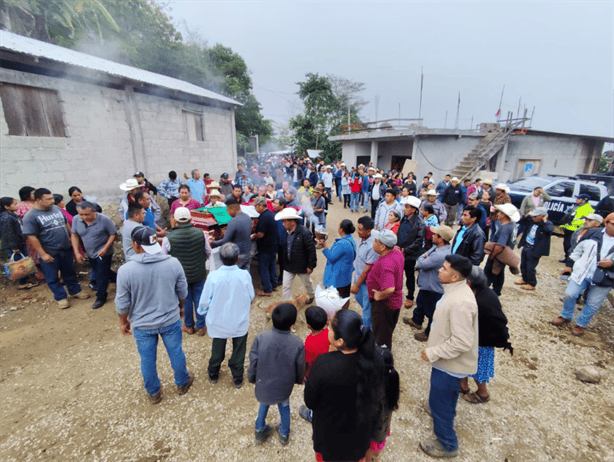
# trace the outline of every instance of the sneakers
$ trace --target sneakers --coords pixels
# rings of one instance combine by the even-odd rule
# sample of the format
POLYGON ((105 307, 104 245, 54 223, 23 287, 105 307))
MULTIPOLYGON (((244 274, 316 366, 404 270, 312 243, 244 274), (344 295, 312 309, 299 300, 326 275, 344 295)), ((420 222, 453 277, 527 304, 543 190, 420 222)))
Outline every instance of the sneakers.
POLYGON ((62 309, 66 309, 70 307, 71 306, 69 301, 68 300, 68 299, 57 300, 58 306, 58 307, 62 309))
POLYGON ((421 333, 416 333, 414 336, 415 339, 420 342, 424 342, 428 341, 428 335, 423 332, 419 332, 421 333))
POLYGON ((76 298, 82 300, 90 298, 90 295, 86 293, 83 291, 80 292, 76 294, 72 294, 70 295, 76 298))
POLYGON ((216 384, 219 379, 219 373, 213 373, 209 372, 208 374, 209 380, 211 384, 216 384))
POLYGON ((299 415, 304 419, 311 423, 312 423, 312 418, 313 414, 311 410, 305 405, 301 405, 299 409, 299 415))
POLYGON ((235 388, 241 388, 243 385, 243 376, 239 376, 241 377, 234 377, 233 380, 235 388))
POLYGON ((97 298, 93 305, 92 304, 92 309, 97 309, 103 306, 106 302, 106 298, 97 298))
POLYGON ((188 382, 182 386, 178 386, 178 395, 183 395, 187 393, 192 384, 194 380, 194 376, 190 373, 189 374, 188 382))
POLYGON ((422 328, 422 326, 414 322, 411 318, 407 317, 403 317, 402 319, 403 323, 404 323, 416 329, 421 330, 422 328))
POLYGON ((446 450, 439 442, 434 436, 429 439, 421 441, 419 445, 422 450, 427 454, 432 457, 439 458, 447 458, 456 457, 458 454, 458 448, 451 451, 446 450))
POLYGON ((260 445, 265 442, 272 433, 273 432, 273 428, 271 426, 267 424, 264 429, 259 431, 257 429, 255 432, 255 441, 257 445, 260 445))
POLYGON ((279 439, 282 445, 286 446, 289 442, 289 434, 284 436, 281 432, 281 425, 280 423, 277 427, 277 431, 279 439))
POLYGON ((148 395, 149 398, 151 403, 155 405, 156 404, 160 403, 162 399, 162 393, 160 388, 160 391, 155 395, 148 395))

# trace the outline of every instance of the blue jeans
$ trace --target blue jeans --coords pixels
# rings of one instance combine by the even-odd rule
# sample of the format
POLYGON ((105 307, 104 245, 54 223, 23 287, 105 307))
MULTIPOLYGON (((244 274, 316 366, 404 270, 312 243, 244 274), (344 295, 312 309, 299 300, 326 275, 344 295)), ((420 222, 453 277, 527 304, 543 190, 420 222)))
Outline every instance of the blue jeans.
POLYGON ((70 294, 75 295, 81 292, 81 287, 76 276, 73 265, 73 254, 72 247, 68 249, 60 250, 57 254, 53 255, 54 261, 50 263, 45 262, 41 256, 40 261, 41 268, 48 286, 53 293, 56 301, 62 300, 67 298, 67 293, 60 281, 58 274, 60 271, 64 283, 67 287, 70 294))
POLYGON ((141 372, 143 377, 146 390, 150 395, 156 395, 160 390, 160 381, 158 376, 156 367, 157 357, 158 335, 161 336, 168 354, 171 365, 174 371, 175 385, 182 386, 188 382, 189 374, 186 365, 186 360, 185 355, 182 349, 182 339, 181 322, 180 320, 175 323, 158 329, 145 329, 133 328, 133 333, 141 360, 141 372))
POLYGON ((188 283, 188 292, 184 304, 184 323, 187 328, 190 328, 194 326, 194 312, 196 312, 196 329, 202 329, 205 327, 206 317, 198 313, 196 310, 198 308, 200 299, 202 294, 205 282, 205 278, 204 280, 192 283, 188 283))
MULTIPOLYGON (((289 399, 281 403, 277 404, 279 410, 281 421, 280 433, 284 436, 288 435, 290 431, 290 410, 289 399)), ((260 431, 264 430, 266 426, 266 419, 267 415, 270 405, 264 404, 261 403, 259 408, 258 415, 255 425, 255 430, 260 431)))
POLYGON ((350 209, 353 211, 358 211, 359 204, 359 200, 361 193, 357 192, 352 192, 351 195, 351 202, 350 209))
POLYGON ((604 287, 593 285, 590 279, 585 279, 581 284, 577 284, 570 278, 563 301, 563 309, 560 316, 566 319, 572 319, 574 313, 576 300, 585 289, 588 289, 587 305, 582 309, 580 316, 576 319, 576 325, 580 327, 584 327, 589 324, 592 318, 598 311, 611 289, 610 287, 604 287))
POLYGON ((258 259, 258 267, 262 288, 264 293, 271 293, 273 289, 279 285, 277 277, 276 266, 276 253, 270 252, 271 253, 259 252, 257 257, 258 259))
POLYGON ((448 451, 452 451, 458 448, 458 442, 456 434, 454 430, 454 421, 460 388, 460 383, 461 379, 452 376, 436 368, 432 368, 431 379, 431 384, 429 398, 429 404, 433 420, 433 426, 435 435, 442 446, 448 451))
POLYGON ((371 306, 370 301, 368 295, 368 291, 366 282, 359 287, 359 292, 355 296, 356 300, 362 309, 363 325, 371 329, 372 329, 371 314, 371 306))
POLYGON ((363 190, 362 196, 363 194, 362 203, 363 201, 363 206, 365 211, 370 211, 371 207, 371 202, 369 197, 369 193, 368 191, 364 192, 363 190))
POLYGON ((91 269, 91 273, 96 283, 96 299, 107 299, 107 290, 110 274, 113 254, 102 257, 89 258, 91 269))

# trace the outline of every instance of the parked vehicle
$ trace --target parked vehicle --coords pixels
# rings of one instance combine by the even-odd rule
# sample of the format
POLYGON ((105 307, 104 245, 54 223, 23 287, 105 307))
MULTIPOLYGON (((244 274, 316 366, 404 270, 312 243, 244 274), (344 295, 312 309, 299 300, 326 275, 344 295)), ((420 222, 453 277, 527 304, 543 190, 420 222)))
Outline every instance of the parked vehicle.
POLYGON ((608 196, 608 189, 605 185, 571 177, 551 176, 546 177, 534 176, 519 179, 507 184, 510 190, 508 194, 516 207, 520 207, 524 197, 533 192, 536 187, 542 187, 547 194, 553 199, 545 204, 549 212, 548 217, 554 224, 558 224, 564 215, 568 207, 575 204, 576 196, 580 194, 588 194, 590 198, 589 202, 594 208, 603 197, 608 196))

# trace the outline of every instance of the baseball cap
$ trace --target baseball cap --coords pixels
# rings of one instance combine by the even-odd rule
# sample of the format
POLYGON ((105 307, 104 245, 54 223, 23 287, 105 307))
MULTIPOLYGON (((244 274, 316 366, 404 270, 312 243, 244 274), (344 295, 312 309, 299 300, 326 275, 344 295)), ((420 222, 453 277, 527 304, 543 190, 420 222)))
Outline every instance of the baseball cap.
POLYGON ((451 242, 453 238, 455 233, 454 233, 453 229, 448 226, 444 225, 443 225, 435 227, 436 226, 432 226, 430 229, 433 233, 438 235, 442 238, 447 242, 451 242))
POLYGON ((221 178, 228 179, 229 177, 228 173, 224 173, 226 172, 222 173, 221 178))
POLYGON ((530 216, 543 216, 548 214, 548 210, 544 207, 538 207, 529 213, 530 216))
POLYGON ((374 238, 378 240, 387 247, 394 247, 397 243, 397 236, 390 230, 385 229, 380 231, 372 231, 371 234, 374 238))
POLYGON ((142 177, 144 178, 145 176, 146 175, 142 172, 139 171, 137 172, 132 176, 137 177, 142 177))
POLYGON ((189 209, 185 207, 179 207, 175 210, 174 214, 174 218, 177 222, 181 222, 183 223, 187 222, 191 220, 191 214, 189 209))
POLYGON ((588 220, 593 220, 598 221, 601 225, 603 222, 603 218, 601 215, 594 213, 587 215, 586 218, 588 220))
POLYGON ((591 200, 590 199, 590 196, 587 194, 580 194, 574 197, 587 201, 591 200))
POLYGON ((131 235, 132 241, 137 243, 142 246, 146 253, 151 254, 156 254, 161 252, 161 245, 157 242, 156 233, 153 229, 145 226, 138 226, 132 231, 131 235))

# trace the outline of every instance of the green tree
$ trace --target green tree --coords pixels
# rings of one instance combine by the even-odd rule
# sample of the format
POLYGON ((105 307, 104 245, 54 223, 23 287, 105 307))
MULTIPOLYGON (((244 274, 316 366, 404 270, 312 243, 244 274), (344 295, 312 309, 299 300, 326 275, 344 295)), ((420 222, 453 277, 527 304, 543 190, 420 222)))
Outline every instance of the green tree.
POLYGON ((366 104, 360 97, 360 93, 364 90, 364 85, 334 76, 321 76, 317 74, 307 73, 305 82, 296 82, 299 86, 298 94, 304 105, 304 112, 290 119, 289 126, 293 130, 292 145, 296 151, 303 152, 309 149, 320 149, 326 162, 341 158, 342 151, 340 142, 329 140, 329 137, 341 134, 341 125, 347 123, 347 107, 349 101, 351 112, 351 123, 359 123, 358 110, 366 104))

